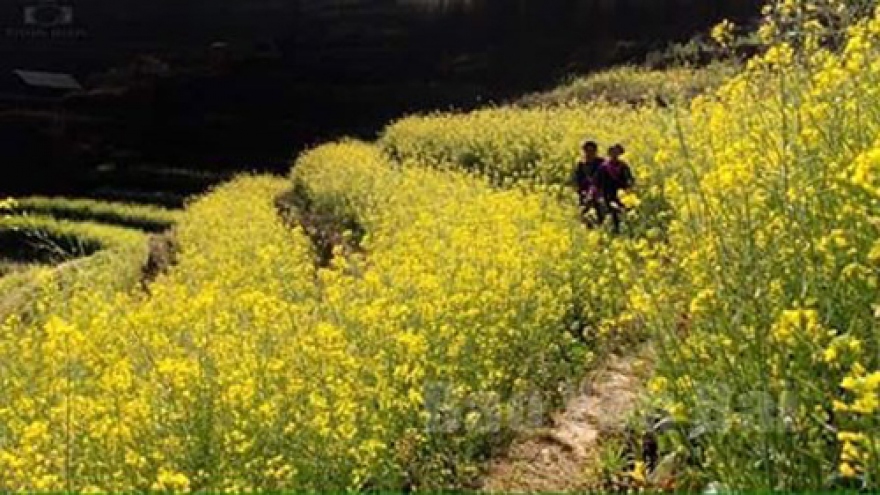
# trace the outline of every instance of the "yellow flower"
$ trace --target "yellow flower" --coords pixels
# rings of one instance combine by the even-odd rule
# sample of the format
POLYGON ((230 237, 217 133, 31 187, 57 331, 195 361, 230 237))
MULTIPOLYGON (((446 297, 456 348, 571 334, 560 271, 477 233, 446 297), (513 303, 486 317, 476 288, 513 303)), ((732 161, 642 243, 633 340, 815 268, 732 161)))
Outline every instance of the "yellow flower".
POLYGON ((157 476, 156 481, 152 486, 152 490, 182 492, 187 492, 190 488, 190 481, 188 477, 182 473, 165 468, 161 468, 157 476))
POLYGON ((868 257, 869 262, 875 265, 880 266, 880 240, 875 241, 869 254, 868 257))
POLYGON ((854 469, 850 463, 846 462, 842 462, 839 467, 840 472, 843 477, 848 478, 853 478, 858 476, 858 472, 854 469))
POLYGON ((636 461, 630 474, 630 477, 637 482, 643 484, 647 482, 647 468, 645 463, 641 461, 636 461))
POLYGON ((664 377, 658 376, 651 379, 648 384, 648 388, 651 393, 657 395, 662 393, 667 390, 668 384, 668 380, 664 377))
POLYGON ((833 347, 828 347, 823 353, 823 358, 826 363, 833 363, 837 361, 839 356, 837 349, 833 347))
POLYGON ((711 35, 712 39, 722 46, 729 46, 732 42, 734 38, 735 26, 731 21, 725 19, 720 23, 713 27, 711 31, 711 35))
POLYGON ((866 441, 868 439, 864 433, 854 432, 840 431, 837 436, 840 442, 859 443, 866 441))

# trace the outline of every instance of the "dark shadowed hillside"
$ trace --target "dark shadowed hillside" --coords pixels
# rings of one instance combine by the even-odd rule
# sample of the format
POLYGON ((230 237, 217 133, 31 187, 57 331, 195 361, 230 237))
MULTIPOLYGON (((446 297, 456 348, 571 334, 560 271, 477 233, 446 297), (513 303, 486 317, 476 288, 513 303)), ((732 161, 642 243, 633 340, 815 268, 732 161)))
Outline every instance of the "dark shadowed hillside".
MULTIPOLYGON (((0 123, 2 164, 15 170, 46 171, 68 186, 80 169, 105 161, 205 167, 282 167, 297 148, 340 134, 370 135, 386 120, 405 112, 454 106, 466 108, 551 85, 564 75, 622 62, 640 62, 648 51, 661 48, 672 40, 686 39, 725 17, 742 19, 754 16, 761 1, 643 0, 172 0, 26 0, 0 4, 0 123), (17 69, 73 74, 82 89, 58 89, 28 85, 12 72, 17 69)), ((18 188, 9 183, 0 189, 44 188, 44 173, 38 182, 23 176, 18 188)))

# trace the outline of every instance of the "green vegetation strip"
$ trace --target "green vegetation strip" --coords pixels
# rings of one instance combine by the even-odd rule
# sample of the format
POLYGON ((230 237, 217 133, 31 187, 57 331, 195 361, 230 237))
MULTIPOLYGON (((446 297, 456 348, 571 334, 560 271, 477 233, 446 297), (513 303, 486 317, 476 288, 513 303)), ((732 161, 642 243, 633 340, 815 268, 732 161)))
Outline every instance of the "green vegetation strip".
POLYGON ((665 104, 685 104, 695 97, 717 89, 736 72, 737 67, 729 63, 717 63, 700 68, 676 67, 663 70, 653 70, 636 66, 624 66, 573 79, 561 86, 550 91, 528 95, 520 99, 516 104, 525 107, 564 106, 572 104, 581 104, 602 100, 613 103, 632 104, 656 103, 665 104))
POLYGON ((138 283, 148 254, 147 236, 140 231, 95 223, 67 221, 44 216, 15 216, 0 217, 0 239, 14 240, 19 242, 3 242, 4 247, 19 249, 17 253, 0 253, 0 257, 11 254, 16 264, 24 264, 22 242, 31 244, 37 262, 58 264, 54 266, 36 264, 29 268, 14 271, 0 278, 0 319, 15 314, 30 313, 33 308, 63 304, 73 290, 86 290, 98 295, 129 289, 138 283))
POLYGON ((45 215, 67 220, 86 221, 110 224, 152 232, 160 232, 168 229, 176 222, 179 215, 178 211, 156 206, 101 201, 88 199, 55 198, 35 196, 17 199, 11 209, 14 213, 45 215))

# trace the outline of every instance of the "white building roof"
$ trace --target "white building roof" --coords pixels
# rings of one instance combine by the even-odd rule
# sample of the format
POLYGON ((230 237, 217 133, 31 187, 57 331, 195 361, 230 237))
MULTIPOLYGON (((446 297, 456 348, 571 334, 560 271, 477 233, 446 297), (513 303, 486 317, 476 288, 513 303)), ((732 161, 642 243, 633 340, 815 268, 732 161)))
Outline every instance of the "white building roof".
POLYGON ((27 84, 31 86, 46 88, 68 90, 81 90, 82 86, 79 83, 72 75, 68 74, 37 71, 19 70, 12 71, 27 84))

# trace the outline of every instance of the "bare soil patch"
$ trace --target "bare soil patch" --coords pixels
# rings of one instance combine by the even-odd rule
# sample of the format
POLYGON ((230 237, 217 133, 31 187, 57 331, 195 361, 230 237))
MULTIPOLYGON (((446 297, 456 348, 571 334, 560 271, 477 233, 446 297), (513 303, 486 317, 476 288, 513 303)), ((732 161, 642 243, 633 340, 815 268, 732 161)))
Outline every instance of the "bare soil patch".
POLYGON ((579 393, 569 400, 564 410, 554 415, 551 427, 529 432, 513 443, 505 456, 492 462, 482 487, 486 491, 509 492, 557 492, 586 490, 597 486, 601 449, 604 440, 626 435, 626 421, 637 405, 638 399, 651 367, 649 352, 643 349, 634 355, 609 357, 606 363, 587 377, 579 393))

